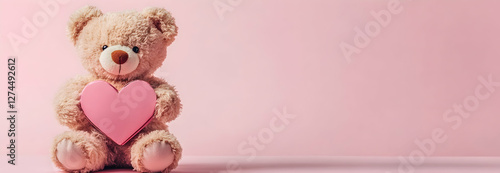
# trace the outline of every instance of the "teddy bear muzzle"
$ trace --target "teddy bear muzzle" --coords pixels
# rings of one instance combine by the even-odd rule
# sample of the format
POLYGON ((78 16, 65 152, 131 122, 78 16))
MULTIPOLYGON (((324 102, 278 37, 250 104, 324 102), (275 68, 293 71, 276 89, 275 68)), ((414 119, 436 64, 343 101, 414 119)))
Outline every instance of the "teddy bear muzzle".
POLYGON ((115 46, 110 46, 103 50, 100 56, 99 60, 102 67, 108 72, 114 75, 125 75, 130 73, 134 71, 137 67, 139 63, 139 58, 137 53, 136 53, 130 48, 126 46, 118 45, 113 45, 115 46))
POLYGON ((124 51, 120 50, 116 50, 112 52, 111 55, 113 61, 118 64, 124 64, 128 59, 128 54, 124 51))

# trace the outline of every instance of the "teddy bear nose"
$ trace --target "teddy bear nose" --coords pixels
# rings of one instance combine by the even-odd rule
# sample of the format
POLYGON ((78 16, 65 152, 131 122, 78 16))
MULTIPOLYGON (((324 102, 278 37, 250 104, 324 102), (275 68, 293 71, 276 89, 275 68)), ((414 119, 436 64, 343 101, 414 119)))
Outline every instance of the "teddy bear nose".
POLYGON ((128 54, 124 51, 120 50, 116 50, 112 52, 111 55, 113 61, 118 64, 124 64, 128 59, 128 54))

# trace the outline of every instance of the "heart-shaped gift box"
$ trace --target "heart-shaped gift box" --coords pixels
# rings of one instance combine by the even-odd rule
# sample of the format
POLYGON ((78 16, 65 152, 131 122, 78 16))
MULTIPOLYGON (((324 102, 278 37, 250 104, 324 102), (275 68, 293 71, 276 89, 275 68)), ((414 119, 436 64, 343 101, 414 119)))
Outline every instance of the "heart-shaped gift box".
POLYGON ((136 80, 129 83, 119 91, 113 86, 107 82, 99 80, 87 84, 81 93, 80 102, 84 113, 90 122, 98 129, 117 144, 122 145, 126 143, 148 124, 154 115, 156 100, 156 95, 154 90, 147 82, 140 80, 136 80))

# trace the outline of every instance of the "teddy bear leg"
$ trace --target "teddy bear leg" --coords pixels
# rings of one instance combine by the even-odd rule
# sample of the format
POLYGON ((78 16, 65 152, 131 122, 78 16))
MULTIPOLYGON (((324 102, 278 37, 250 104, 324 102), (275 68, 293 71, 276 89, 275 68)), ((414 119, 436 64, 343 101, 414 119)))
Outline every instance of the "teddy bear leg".
POLYGON ((133 145, 131 149, 131 163, 135 170, 142 172, 162 172, 167 173, 176 168, 181 157, 182 153, 182 149, 176 138, 172 134, 167 131, 163 130, 156 130, 149 133, 139 138, 133 145))
POLYGON ((108 149, 103 139, 98 137, 100 135, 92 134, 87 132, 81 131, 68 131, 56 137, 52 150, 52 159, 56 166, 65 171, 72 172, 87 172, 99 170, 103 169, 106 164, 107 160, 108 149))

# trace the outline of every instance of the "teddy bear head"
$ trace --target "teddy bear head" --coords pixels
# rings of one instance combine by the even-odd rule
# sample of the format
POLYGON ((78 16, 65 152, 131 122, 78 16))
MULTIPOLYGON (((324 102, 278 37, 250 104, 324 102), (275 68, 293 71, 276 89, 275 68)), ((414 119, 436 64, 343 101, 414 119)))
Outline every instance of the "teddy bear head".
POLYGON ((177 32, 177 27, 173 18, 169 12, 162 8, 146 8, 141 12, 129 11, 131 12, 111 13, 103 14, 100 10, 92 6, 88 6, 79 10, 72 15, 68 25, 69 37, 75 46, 82 61, 83 66, 92 74, 97 77, 112 80, 131 80, 143 78, 151 74, 162 65, 167 53, 166 48, 173 42, 177 32))

